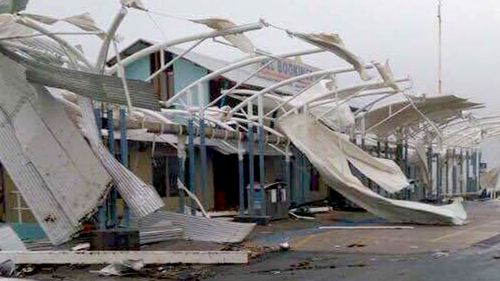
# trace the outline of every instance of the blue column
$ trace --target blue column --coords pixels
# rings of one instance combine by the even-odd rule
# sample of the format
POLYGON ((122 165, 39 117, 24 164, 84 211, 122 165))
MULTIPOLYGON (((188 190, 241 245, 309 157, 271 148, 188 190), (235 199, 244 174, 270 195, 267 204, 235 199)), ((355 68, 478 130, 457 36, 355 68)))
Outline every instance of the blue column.
POLYGON ((307 202, 309 199, 309 195, 311 179, 311 169, 312 169, 311 165, 309 161, 305 155, 303 155, 303 173, 304 177, 302 191, 302 202, 307 202))
MULTIPOLYGON (((381 142, 377 140, 377 157, 381 158, 382 157, 381 152, 381 142)), ((376 186, 376 193, 380 195, 381 193, 381 189, 379 185, 377 183, 376 186)))
POLYGON ((381 155, 381 145, 380 141, 377 141, 377 157, 379 157, 380 159, 381 155))
POLYGON ((407 177, 410 177, 410 171, 408 155, 408 141, 405 141, 404 146, 404 172, 407 177))
POLYGON ((201 201, 204 207, 208 209, 207 196, 206 185, 207 187, 207 155, 205 137, 205 127, 204 116, 202 113, 200 116, 199 126, 200 148, 200 163, 201 169, 200 169, 201 191, 201 201))
POLYGON ((442 184, 442 172, 440 163, 439 158, 440 158, 438 153, 435 154, 436 162, 436 193, 438 198, 441 194, 442 184))
POLYGON ((298 165, 300 152, 295 152, 297 151, 293 150, 294 154, 294 157, 290 159, 292 163, 290 163, 292 168, 290 177, 291 181, 290 189, 290 193, 289 198, 290 196, 290 201, 297 202, 298 202, 298 195, 297 197, 298 191, 299 181, 300 175, 300 171, 298 165))
MULTIPOLYGON (((194 122, 193 117, 190 113, 190 116, 188 122, 188 147, 189 169, 189 190, 194 194, 196 193, 195 170, 195 153, 194 140, 195 136, 194 127, 194 122)), ((195 202, 192 200, 190 200, 190 204, 193 209, 192 210, 192 214, 195 215, 195 208, 194 210, 195 202)))
MULTIPOLYGON (((185 140, 186 142, 185 136, 179 134, 178 139, 177 150, 178 172, 178 180, 184 184, 185 184, 185 162, 186 158, 185 145, 185 140)), ((183 214, 184 212, 184 202, 185 204, 184 195, 184 191, 180 190, 178 191, 179 201, 179 208, 178 212, 183 214)))
MULTIPOLYGON (((105 202, 100 206, 98 208, 98 215, 99 229, 103 230, 106 229, 106 214, 107 210, 106 209, 107 203, 105 202)), ((94 108, 94 113, 96 121, 96 124, 99 135, 99 137, 102 137, 101 131, 102 127, 101 108, 94 108)))
POLYGON ((473 178, 472 182, 471 191, 473 192, 477 191, 477 181, 478 165, 477 152, 475 149, 472 153, 472 164, 473 178))
POLYGON ((304 203, 305 183, 305 168, 306 170, 305 163, 305 159, 303 154, 301 153, 300 152, 299 161, 300 176, 299 193, 298 202, 299 204, 304 203))
MULTIPOLYGON (((128 168, 129 163, 128 162, 128 147, 127 132, 126 115, 126 111, 124 108, 120 108, 120 154, 121 158, 120 158, 122 165, 128 168)), ((123 199, 124 211, 124 226, 128 228, 130 225, 131 212, 129 207, 123 199)))
POLYGON ((238 184, 239 190, 239 215, 242 216, 244 215, 245 208, 244 191, 245 193, 244 184, 244 154, 242 144, 242 136, 240 132, 238 138, 238 164, 239 180, 238 184))
POLYGON ((249 182, 248 203, 248 211, 249 215, 254 215, 254 160, 254 137, 253 126, 249 123, 248 130, 248 135, 247 140, 248 150, 247 148, 249 171, 249 182))
POLYGON ((433 168, 432 170, 433 156, 432 147, 430 144, 429 147, 427 149, 427 164, 429 175, 429 186, 427 186, 428 190, 428 192, 424 193, 424 198, 429 196, 432 195, 433 183, 435 179, 433 177, 433 168))
POLYGON ((291 157, 289 149, 286 149, 287 156, 286 154, 285 159, 285 176, 286 188, 285 186, 286 194, 286 201, 289 202, 291 197, 291 193, 290 195, 291 189, 291 181, 292 183, 291 176, 291 157))
POLYGON ((385 141, 385 158, 388 159, 390 158, 389 149, 389 145, 388 141, 385 141))
POLYGON ((466 177, 465 186, 465 193, 469 192, 470 190, 470 186, 469 188, 470 183, 468 182, 470 182, 469 178, 470 174, 470 159, 469 150, 467 150, 467 151, 465 154, 465 179, 466 177))
MULTIPOLYGON (((477 169, 476 186, 476 191, 479 191, 479 181, 481 178, 481 157, 483 156, 481 151, 478 150, 477 153, 477 169)), ((496 196, 495 194, 495 196, 494 199, 496 196)))
MULTIPOLYGON (((114 128, 113 111, 112 107, 108 107, 107 114, 107 118, 108 140, 108 148, 111 154, 114 155, 115 153, 115 147, 114 128)), ((111 226, 116 226, 117 224, 116 206, 117 192, 114 186, 111 190, 109 201, 109 221, 111 226)))
POLYGON ((462 149, 460 149, 459 151, 460 153, 459 165, 459 172, 457 173, 460 177, 460 189, 459 193, 462 195, 464 191, 463 190, 463 184, 464 186, 463 179, 463 173, 464 157, 462 149))
POLYGON ((261 195, 262 204, 261 202, 262 213, 263 215, 267 215, 266 208, 266 191, 264 190, 265 184, 265 133, 263 125, 259 126, 259 178, 261 195))
POLYGON ((445 166, 445 192, 446 196, 448 195, 449 191, 449 157, 448 150, 446 151, 445 166))

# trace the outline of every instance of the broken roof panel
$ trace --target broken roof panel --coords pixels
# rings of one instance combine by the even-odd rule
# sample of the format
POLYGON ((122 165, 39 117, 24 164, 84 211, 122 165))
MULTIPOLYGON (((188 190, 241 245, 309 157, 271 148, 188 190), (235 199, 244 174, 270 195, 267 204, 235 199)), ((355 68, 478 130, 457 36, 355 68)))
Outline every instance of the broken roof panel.
POLYGON ((212 218, 208 218, 170 212, 158 211, 139 220, 139 228, 142 229, 156 224, 161 221, 170 221, 175 225, 180 226, 184 231, 185 238, 188 239, 200 241, 208 241, 222 243, 236 243, 241 242, 248 236, 255 226, 256 224, 231 222, 212 218))
POLYGON ((80 228, 79 223, 94 210, 101 200, 109 185, 111 178, 92 152, 79 131, 67 116, 63 107, 42 86, 32 86, 24 78, 25 67, 0 54, 0 105, 3 125, 1 129, 2 147, 0 151, 0 160, 13 180, 37 220, 53 243, 58 244, 65 242, 80 228))
MULTIPOLYGON (((117 77, 97 74, 74 70, 43 63, 28 59, 4 48, 0 48, 0 50, 3 54, 21 64, 26 68, 26 76, 28 81, 50 87, 56 88, 65 89, 79 95, 91 98, 100 101, 114 103, 122 105, 127 105, 125 92, 121 78, 117 77)), ((160 107, 158 98, 154 91, 152 84, 142 81, 129 79, 127 82, 128 89, 133 106, 143 108, 159 111, 160 107)))
MULTIPOLYGON (((55 88, 65 89, 80 95, 91 98, 95 100, 123 105, 127 105, 126 97, 121 79, 117 77, 95 74, 46 65, 42 67, 29 67, 26 73, 28 81, 55 88)), ((159 111, 160 108, 158 99, 153 90, 152 84, 141 81, 127 79, 127 85, 129 90, 132 106, 159 111)))
MULTIPOLYGON (((119 104, 123 105, 127 105, 126 97, 121 79, 117 77, 96 74, 62 68, 47 64, 43 64, 23 58, 11 52, 1 48, 0 51, 12 59, 23 64, 26 68, 26 76, 28 81, 50 87, 65 89, 80 95, 101 101, 119 104)), ((155 110, 159 110, 159 103, 156 95, 155 95, 151 84, 142 81, 134 80, 127 80, 128 87, 133 106, 138 107, 155 110)))
POLYGON ((164 202, 153 186, 147 184, 131 171, 121 164, 109 150, 104 146, 97 130, 96 121, 91 100, 86 97, 79 96, 79 103, 82 115, 82 129, 85 133, 92 149, 95 154, 112 177, 120 194, 135 215, 140 217, 145 216, 159 209, 164 206, 164 202))
MULTIPOLYGON (((231 43, 243 52, 250 54, 254 54, 255 48, 251 41, 245 35, 241 34, 229 34, 224 36, 223 36, 227 41, 231 43)), ((203 19, 191 19, 192 22, 206 25, 206 26, 219 31, 223 31, 223 30, 236 27, 236 24, 226 19, 220 18, 207 18, 203 19)))
MULTIPOLYGON (((350 200, 373 214, 390 222, 447 225, 461 225, 466 223, 467 215, 459 199, 452 204, 437 206, 418 202, 390 199, 382 196, 369 189, 356 177, 352 173, 342 149, 338 141, 341 135, 327 128, 310 116, 295 114, 280 119, 279 125, 297 148, 304 153, 314 166, 325 179, 329 186, 350 200)), ((381 172, 378 176, 384 176, 381 172)))
POLYGON ((44 231, 54 244, 60 244, 67 240, 79 229, 70 220, 66 215, 50 191, 46 183, 24 152, 15 134, 15 130, 9 123, 7 116, 0 112, 0 121, 3 125, 0 130, 0 160, 23 196, 25 201, 44 231))
MULTIPOLYGON (((371 132, 375 133, 379 136, 387 136, 394 133, 399 129, 426 121, 411 105, 409 101, 393 103, 375 109, 368 112, 364 115, 365 124, 365 128, 371 132)), ((448 119, 461 114, 462 110, 476 108, 482 104, 470 102, 466 99, 461 98, 451 95, 446 96, 428 97, 421 101, 414 101, 415 106, 432 121, 438 124, 446 123, 448 119)))
POLYGON ((26 247, 17 234, 9 225, 0 225, 0 251, 27 251, 26 247))

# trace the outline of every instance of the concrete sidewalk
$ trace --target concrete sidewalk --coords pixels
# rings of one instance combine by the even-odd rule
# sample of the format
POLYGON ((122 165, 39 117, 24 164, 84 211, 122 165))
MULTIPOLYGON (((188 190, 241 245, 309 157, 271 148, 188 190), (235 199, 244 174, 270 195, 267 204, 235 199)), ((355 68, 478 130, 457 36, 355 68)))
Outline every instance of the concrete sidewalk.
POLYGON ((491 239, 485 243, 494 243, 494 237, 500 234, 500 209, 500 201, 487 201, 485 202, 465 202, 465 206, 468 213, 468 224, 461 226, 440 226, 412 225, 415 229, 359 229, 337 230, 319 230, 319 226, 331 225, 338 226, 349 226, 392 225, 374 217, 367 213, 332 212, 332 213, 318 215, 315 221, 279 221, 270 226, 258 228, 250 242, 267 246, 288 240, 293 250, 301 251, 350 253, 397 254, 406 254, 442 251, 449 251, 467 248, 484 240, 491 239))

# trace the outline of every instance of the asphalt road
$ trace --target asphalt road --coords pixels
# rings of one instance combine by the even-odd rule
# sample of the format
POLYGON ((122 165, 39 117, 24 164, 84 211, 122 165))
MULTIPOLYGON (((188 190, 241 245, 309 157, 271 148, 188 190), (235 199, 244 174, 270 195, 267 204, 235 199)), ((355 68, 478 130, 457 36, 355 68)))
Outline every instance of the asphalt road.
POLYGON ((215 275, 211 280, 236 280, 240 281, 253 280, 335 280, 367 281, 372 280, 452 280, 456 281, 487 280, 500 280, 500 248, 495 247, 487 249, 474 247, 464 250, 460 250, 453 252, 438 252, 422 254, 388 255, 382 255, 347 253, 315 252, 297 252, 279 253, 271 255, 261 260, 256 261, 245 267, 238 266, 214 267, 215 275))

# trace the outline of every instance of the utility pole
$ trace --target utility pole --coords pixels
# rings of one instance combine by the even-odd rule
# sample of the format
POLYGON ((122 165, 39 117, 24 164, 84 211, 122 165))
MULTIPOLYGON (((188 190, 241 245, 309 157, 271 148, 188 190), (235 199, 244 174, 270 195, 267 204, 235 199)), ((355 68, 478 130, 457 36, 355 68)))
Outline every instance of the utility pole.
POLYGON ((438 8, 437 12, 438 24, 438 94, 441 95, 442 93, 442 21, 441 12, 442 0, 438 0, 438 8))

